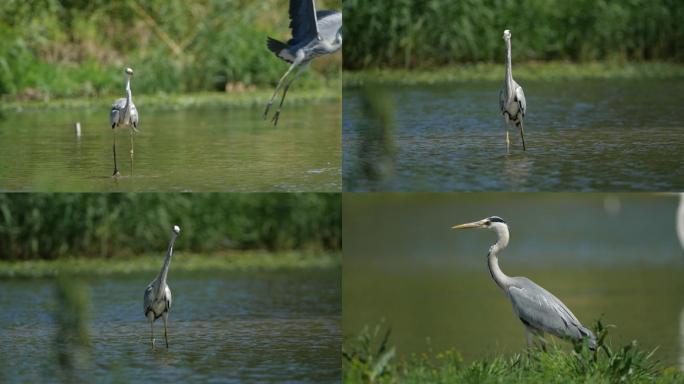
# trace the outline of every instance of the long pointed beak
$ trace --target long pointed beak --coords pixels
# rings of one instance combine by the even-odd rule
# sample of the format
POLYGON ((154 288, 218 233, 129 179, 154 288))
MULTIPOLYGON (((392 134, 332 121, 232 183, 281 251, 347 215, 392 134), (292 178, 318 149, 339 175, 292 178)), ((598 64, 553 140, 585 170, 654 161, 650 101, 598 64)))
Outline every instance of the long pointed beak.
POLYGON ((456 225, 450 228, 452 229, 461 229, 478 228, 482 227, 482 222, 480 221, 476 221, 478 222, 474 222, 457 225, 456 225))

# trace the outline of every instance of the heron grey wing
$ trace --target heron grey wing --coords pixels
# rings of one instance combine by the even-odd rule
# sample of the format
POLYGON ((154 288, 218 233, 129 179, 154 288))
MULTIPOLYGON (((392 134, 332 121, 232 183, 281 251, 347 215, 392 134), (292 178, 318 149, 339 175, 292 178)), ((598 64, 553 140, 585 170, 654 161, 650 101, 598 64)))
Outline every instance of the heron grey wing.
POLYGON ((166 295, 167 311, 170 310, 172 303, 172 296, 171 291, 169 286, 167 284, 165 291, 166 295))
POLYGON ((580 328, 585 329, 574 315, 561 301, 548 291, 528 279, 517 277, 515 280, 515 284, 508 289, 508 293, 516 313, 523 323, 532 327, 552 334, 562 338, 570 338, 576 340, 582 339, 582 332, 580 328))
POLYGON ((521 112, 523 117, 525 116, 526 112, 526 101, 524 93, 522 88, 518 84, 515 91, 516 96, 516 100, 517 100, 519 104, 519 108, 521 112))
POLYGON ((292 39, 288 40, 288 45, 292 46, 307 42, 318 37, 315 9, 313 0, 290 0, 289 14, 290 20, 290 28, 292 31, 292 39))
POLYGON ((126 100, 125 98, 119 98, 112 104, 110 114, 110 124, 118 124, 120 120, 119 120, 121 117, 120 112, 125 108, 126 100))
POLYGON ((147 316, 147 312, 150 310, 152 305, 154 301, 154 282, 153 282, 149 284, 144 293, 144 298, 143 307, 145 316, 147 316))
POLYGON ((133 124, 134 127, 137 128, 139 122, 139 118, 138 114, 137 109, 134 104, 131 104, 130 116, 130 120, 131 124, 133 124))
POLYGON ((325 10, 317 12, 318 20, 318 32, 322 39, 328 41, 334 41, 338 32, 342 27, 342 13, 338 11, 325 10))
POLYGON ((500 91, 500 111, 503 113, 505 110, 505 91, 503 87, 502 87, 500 91))

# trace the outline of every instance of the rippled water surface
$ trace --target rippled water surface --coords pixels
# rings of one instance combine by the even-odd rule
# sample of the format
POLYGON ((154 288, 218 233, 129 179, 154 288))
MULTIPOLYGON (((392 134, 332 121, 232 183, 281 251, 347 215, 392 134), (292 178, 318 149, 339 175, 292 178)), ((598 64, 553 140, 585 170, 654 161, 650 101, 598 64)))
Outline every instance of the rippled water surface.
POLYGON ((129 160, 130 140, 128 130, 117 131, 117 159, 122 177, 113 180, 112 133, 108 125, 108 110, 58 110, 3 113, 0 123, 0 190, 19 191, 236 191, 339 191, 341 187, 340 104, 335 102, 303 106, 291 105, 284 109, 279 125, 275 127, 262 119, 262 110, 255 108, 195 108, 180 110, 151 110, 140 104, 140 131, 135 137, 134 163, 129 160), (73 124, 81 121, 83 136, 77 139, 73 124))
POLYGON ((672 95, 684 94, 684 80, 649 81, 600 80, 602 81, 522 82, 528 102, 528 111, 525 121, 526 152, 522 151, 518 130, 510 127, 511 151, 507 156, 503 121, 498 110, 499 83, 479 82, 432 86, 384 87, 374 92, 345 88, 343 114, 343 169, 344 191, 382 190, 401 191, 673 191, 684 190, 684 109, 680 100, 672 95), (375 109, 368 107, 371 96, 374 100, 375 109), (379 113, 377 105, 383 106, 379 113))
MULTIPOLYGON (((679 198, 673 195, 622 194, 618 195, 553 193, 543 194, 462 193, 458 194, 346 194, 343 198, 344 242, 343 297, 343 331, 345 339, 353 338, 365 325, 372 326, 382 322, 392 330, 391 341, 400 355, 454 349, 470 361, 502 353, 509 355, 526 348, 524 328, 505 296, 492 280, 487 267, 487 251, 497 238, 493 231, 473 230, 452 231, 451 226, 499 214, 510 225, 510 244, 499 256, 500 267, 507 275, 528 277, 561 299, 585 325, 591 326, 598 318, 617 327, 610 329, 610 341, 615 349, 635 340, 647 351, 658 347, 655 357, 669 366, 677 366, 684 371, 684 252, 677 239, 674 220, 679 198)), ((547 340, 568 345, 548 335, 547 340)))
MULTIPOLYGON (((181 382, 189 380, 203 382, 340 382, 340 296, 338 271, 317 271, 233 273, 207 275, 171 273, 170 280, 174 300, 169 320, 170 348, 151 350, 149 342, 149 325, 142 313, 142 295, 151 276, 110 277, 88 280, 85 285, 91 300, 88 327, 91 345, 86 350, 87 357, 77 367, 74 377, 86 378, 90 382, 181 382)), ((59 333, 54 314, 60 310, 56 300, 54 282, 50 280, 0 280, 0 382, 46 382, 62 376, 66 373, 59 367, 55 341, 59 333)), ((163 346, 163 324, 160 319, 156 323, 157 346, 163 346)))

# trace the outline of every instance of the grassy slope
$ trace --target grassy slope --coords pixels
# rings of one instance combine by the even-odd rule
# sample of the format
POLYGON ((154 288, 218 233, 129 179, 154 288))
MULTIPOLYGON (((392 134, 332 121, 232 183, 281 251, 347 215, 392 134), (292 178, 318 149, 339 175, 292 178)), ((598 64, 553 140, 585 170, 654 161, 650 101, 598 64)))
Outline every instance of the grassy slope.
MULTIPOLYGON (((628 63, 594 62, 580 64, 560 61, 540 62, 513 63, 514 78, 521 80, 531 79, 540 80, 611 79, 658 78, 684 78, 684 64, 657 62, 628 63)), ((503 68, 502 64, 481 63, 477 64, 462 64, 445 67, 409 70, 395 69, 370 69, 359 71, 345 71, 343 76, 344 86, 356 86, 371 82, 375 82, 410 85, 415 84, 431 84, 449 82, 476 81, 501 81, 503 77, 503 68)))
POLYGON ((577 346, 572 350, 564 349, 552 342, 546 352, 539 349, 534 349, 509 356, 498 356, 481 359, 465 365, 459 353, 452 351, 410 357, 395 361, 396 349, 389 345, 389 330, 383 331, 380 325, 371 330, 366 326, 354 340, 347 340, 343 349, 343 382, 348 383, 557 383, 614 383, 618 382, 641 383, 684 383, 684 375, 674 367, 664 368, 654 357, 654 351, 641 350, 636 341, 619 348, 612 347, 608 338, 608 329, 600 321, 593 327, 597 338, 597 350, 596 355, 585 346, 577 346))
MULTIPOLYGON (((186 254, 181 251, 175 251, 173 265, 174 270, 187 272, 212 271, 297 269, 304 268, 331 268, 341 266, 341 258, 339 253, 308 252, 284 252, 274 253, 263 251, 247 251, 224 253, 211 255, 201 254, 186 254)), ((104 259, 67 258, 63 259, 14 262, 0 261, 0 278, 27 277, 46 277, 64 274, 104 275, 136 273, 140 272, 153 273, 159 270, 163 256, 158 254, 151 254, 134 258, 104 259)))

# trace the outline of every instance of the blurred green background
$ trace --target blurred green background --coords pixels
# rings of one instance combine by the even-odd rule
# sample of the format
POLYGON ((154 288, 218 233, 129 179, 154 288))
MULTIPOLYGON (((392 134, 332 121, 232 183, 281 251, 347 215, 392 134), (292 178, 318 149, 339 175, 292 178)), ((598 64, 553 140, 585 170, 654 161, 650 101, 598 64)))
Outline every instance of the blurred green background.
POLYGON ((413 0, 344 0, 345 34, 344 69, 357 69, 384 67, 397 68, 431 67, 462 63, 503 61, 504 53, 502 35, 503 29, 511 29, 513 37, 513 62, 532 61, 567 60, 584 63, 599 60, 623 62, 635 60, 682 61, 684 57, 684 2, 677 0, 466 0, 459 1, 439 0, 417 1, 413 0))
MULTIPOLYGON (((257 87, 272 86, 287 69, 287 65, 269 52, 265 44, 267 35, 285 41, 289 38, 288 2, 284 0, 253 1, 249 0, 216 1, 148 0, 37 0, 33 1, 5 0, 0 3, 0 95, 6 99, 41 100, 52 97, 89 97, 123 91, 123 68, 130 65, 136 72, 134 83, 135 94, 180 93, 203 91, 222 91, 238 93, 257 87)), ((318 87, 337 78, 341 65, 341 54, 320 60, 297 87, 318 87)), ((341 9, 341 0, 318 1, 318 7, 341 9)))
POLYGON ((307 250, 318 253, 335 252, 341 250, 340 194, 228 194, 132 193, 128 194, 0 194, 0 260, 21 260, 54 259, 78 256, 84 258, 121 257, 142 253, 164 253, 168 242, 172 225, 177 224, 182 228, 178 246, 185 253, 209 253, 230 250, 259 250, 276 251, 307 250))

